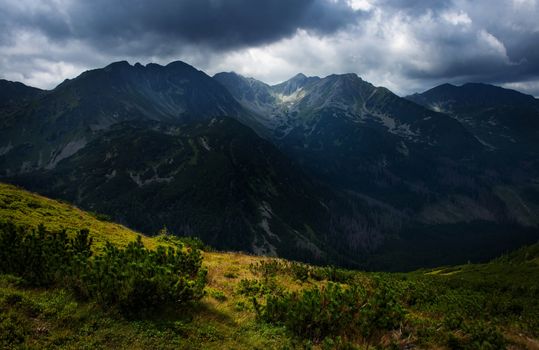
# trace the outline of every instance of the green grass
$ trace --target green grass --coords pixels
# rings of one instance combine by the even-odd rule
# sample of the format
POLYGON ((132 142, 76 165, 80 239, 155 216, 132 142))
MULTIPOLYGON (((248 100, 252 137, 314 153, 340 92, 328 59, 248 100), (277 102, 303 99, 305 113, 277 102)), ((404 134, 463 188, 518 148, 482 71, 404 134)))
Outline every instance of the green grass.
MULTIPOLYGON (((312 266, 304 264, 237 253, 205 252, 203 264, 208 270, 206 294, 199 303, 127 317, 114 307, 104 308, 92 302, 79 300, 69 291, 62 288, 28 288, 15 276, 0 275, 0 348, 61 349, 269 349, 397 348, 409 347, 443 349, 494 349, 508 347, 515 349, 539 349, 539 243, 503 256, 487 264, 472 264, 420 270, 410 273, 370 273, 312 266), (381 286, 390 291, 397 306, 403 308, 403 315, 397 324, 367 330, 350 328, 343 332, 333 330, 318 332, 327 338, 309 339, 308 332, 293 332, 305 325, 301 322, 312 322, 313 307, 322 307, 316 303, 317 290, 325 290, 332 282, 342 288, 328 288, 325 298, 331 298, 332 289, 342 294, 349 288, 358 288, 367 303, 377 300, 381 317, 393 313, 393 306, 384 305, 384 299, 369 299, 381 286), (269 297, 285 302, 299 300, 294 309, 296 314, 278 318, 258 319, 255 305, 264 308, 269 297), (301 295, 307 295, 311 314, 310 318, 302 319, 301 295)), ((17 224, 33 227, 42 222, 50 229, 66 228, 71 231, 86 227, 99 245, 107 240, 123 246, 138 234, 118 224, 97 220, 96 216, 82 211, 68 204, 58 202, 0 183, 0 220, 13 220, 17 224)), ((154 247, 161 243, 174 244, 173 239, 143 237, 144 245, 154 247)), ((339 310, 341 298, 335 298, 331 306, 339 310)))

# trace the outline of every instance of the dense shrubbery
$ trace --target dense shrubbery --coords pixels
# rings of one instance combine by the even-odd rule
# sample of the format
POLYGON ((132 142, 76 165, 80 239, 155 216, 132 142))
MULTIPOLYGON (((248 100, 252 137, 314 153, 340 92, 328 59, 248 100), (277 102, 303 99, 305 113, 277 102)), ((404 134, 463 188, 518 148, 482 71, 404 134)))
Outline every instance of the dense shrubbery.
POLYGON ((379 278, 374 278, 367 287, 362 284, 357 272, 331 267, 318 267, 296 262, 290 262, 278 260, 269 260, 250 265, 252 273, 263 277, 263 280, 243 280, 239 282, 238 293, 252 298, 254 306, 260 320, 265 322, 284 326, 299 337, 309 339, 315 342, 333 342, 337 339, 359 338, 370 339, 383 332, 398 327, 403 320, 405 312, 400 300, 398 284, 379 278), (286 292, 275 283, 276 277, 286 275, 302 283, 311 283, 317 281, 328 281, 322 287, 312 287, 293 292, 286 292))
POLYGON ((392 288, 382 283, 378 283, 374 290, 366 289, 359 285, 342 286, 334 283, 329 283, 325 287, 315 287, 297 292, 291 292, 268 295, 265 305, 260 305, 254 298, 255 308, 260 318, 266 322, 283 325, 298 336, 305 337, 314 341, 320 341, 328 337, 342 336, 370 338, 378 331, 397 328, 404 317, 404 310, 397 300, 392 288))
POLYGON ((482 349, 488 350, 505 349, 508 344, 500 332, 494 327, 484 322, 471 322, 469 323, 464 323, 461 327, 462 333, 456 335, 452 333, 449 333, 447 343, 450 349, 461 349, 465 350, 482 349))
POLYGON ((323 347, 340 339, 339 347, 365 342, 385 347, 396 344, 400 347, 410 343, 427 347, 437 344, 453 349, 495 349, 504 348, 510 343, 504 338, 502 325, 516 326, 532 335, 537 334, 537 312, 539 308, 537 296, 537 281, 532 278, 539 270, 533 266, 508 266, 503 264, 493 263, 479 267, 460 267, 444 269, 443 273, 430 275, 423 272, 412 274, 360 273, 328 267, 317 267, 277 260, 268 260, 251 266, 251 271, 262 278, 258 280, 241 280, 238 290, 242 295, 251 298, 260 321, 285 327, 300 339, 319 343, 323 347), (290 292, 274 287, 280 276, 290 276, 306 287, 298 291, 290 292), (408 316, 404 318, 404 309, 408 310, 408 316), (508 276, 502 279, 498 276, 508 276), (387 332, 399 328, 394 332, 387 332))
POLYGON ((180 250, 160 247, 153 251, 147 249, 142 245, 141 237, 124 248, 118 248, 108 243, 100 254, 93 256, 91 248, 92 242, 88 230, 80 230, 74 238, 69 238, 65 231, 57 232, 49 232, 41 224, 36 231, 28 231, 9 223, 0 225, 0 273, 8 273, 22 277, 27 284, 34 286, 44 286, 56 284, 69 287, 82 297, 95 300, 102 305, 119 305, 123 310, 134 311, 169 303, 181 304, 190 301, 200 299, 203 295, 206 273, 201 267, 202 258, 199 251, 195 249, 180 250))
POLYGON ((44 286, 59 282, 72 272, 73 262, 79 260, 86 261, 92 254, 90 248, 92 241, 87 230, 80 230, 74 239, 69 239, 65 231, 55 232, 48 232, 42 224, 36 230, 28 231, 11 223, 0 223, 0 272, 12 274, 22 277, 31 286, 44 286))
POLYGON ((97 300, 100 304, 117 304, 126 310, 154 307, 166 303, 183 303, 202 298, 205 282, 205 275, 204 270, 200 270, 201 258, 200 253, 196 250, 184 252, 170 248, 159 247, 155 252, 145 249, 139 237, 136 242, 132 242, 124 249, 120 249, 108 243, 101 254, 86 262, 75 261, 71 284, 80 295, 97 300))

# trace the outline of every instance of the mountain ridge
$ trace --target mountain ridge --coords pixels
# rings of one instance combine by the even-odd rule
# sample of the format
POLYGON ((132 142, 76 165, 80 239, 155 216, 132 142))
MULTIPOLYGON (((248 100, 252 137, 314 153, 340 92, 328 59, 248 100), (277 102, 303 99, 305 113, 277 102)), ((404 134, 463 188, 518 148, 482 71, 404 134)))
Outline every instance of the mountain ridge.
POLYGON ((133 65, 123 61, 84 73, 39 96, 29 104, 22 103, 15 114, 1 115, 0 171, 3 178, 104 213, 128 225, 154 234, 162 223, 179 235, 195 232, 218 247, 311 260, 321 259, 352 266, 412 269, 420 264, 431 266, 450 255, 428 253, 442 241, 449 250, 469 238, 463 259, 476 261, 490 258, 508 243, 501 227, 511 230, 513 243, 531 240, 539 211, 534 175, 539 173, 531 159, 516 160, 514 169, 503 166, 511 153, 501 157, 453 116, 431 110, 363 80, 355 74, 334 74, 323 78, 300 75, 273 86, 232 73, 216 74, 214 79, 185 63, 133 65), (482 239, 490 234, 498 243, 479 253, 482 239), (439 241, 429 232, 437 232, 439 241))
POLYGON ((125 61, 111 64, 104 68, 86 71, 76 78, 65 81, 54 89, 39 96, 28 108, 17 110, 1 120, 2 124, 0 135, 11 148, 11 152, 5 154, 8 159, 2 165, 4 175, 30 171, 37 168, 54 168, 59 161, 75 153, 91 140, 101 130, 105 130, 115 123, 128 120, 145 119, 178 122, 224 116, 236 117, 249 125, 249 116, 221 85, 216 83, 212 78, 182 62, 177 62, 164 66, 153 64, 133 66, 125 61), (41 130, 36 134, 35 129, 41 130))
POLYGON ((515 155, 528 153, 537 154, 539 150, 536 140, 539 136, 539 99, 513 90, 486 84, 470 83, 460 86, 444 85, 433 88, 422 93, 408 96, 406 98, 431 109, 444 112, 458 120, 484 144, 492 150, 511 150, 515 155))

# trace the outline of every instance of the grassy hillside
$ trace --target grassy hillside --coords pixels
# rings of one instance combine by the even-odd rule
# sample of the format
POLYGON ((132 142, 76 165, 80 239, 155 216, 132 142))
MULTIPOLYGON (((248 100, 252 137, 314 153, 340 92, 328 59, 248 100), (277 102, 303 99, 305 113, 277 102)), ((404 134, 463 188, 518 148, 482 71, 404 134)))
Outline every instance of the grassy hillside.
MULTIPOLYGON (((203 265, 208 269, 206 293, 201 301, 184 307, 155 310, 126 315, 117 308, 79 299, 73 292, 60 286, 45 288, 28 287, 20 278, 0 274, 0 348, 129 349, 299 349, 306 348, 325 349, 408 348, 465 349, 539 349, 539 243, 499 258, 489 264, 460 266, 421 270, 406 274, 368 273, 307 265, 281 260, 234 253, 203 252, 203 265)), ((70 205, 47 199, 7 185, 0 185, 0 220, 12 220, 18 224, 33 227, 40 223, 54 229, 65 228, 71 231, 86 227, 100 246, 107 240, 121 246, 135 239, 137 234, 122 226, 103 221, 70 205)), ((161 243, 173 244, 161 238, 143 237, 146 247, 154 248, 161 243)))
MULTIPOLYGON (((11 221, 16 224, 34 228, 42 223, 49 229, 53 230, 66 229, 68 233, 72 233, 80 229, 85 228, 89 229, 97 246, 102 246, 105 241, 109 241, 114 244, 123 246, 137 237, 138 233, 118 224, 106 221, 107 217, 96 214, 92 214, 81 210, 69 204, 56 201, 21 189, 11 185, 0 183, 0 221, 11 221)), ((142 237, 145 246, 153 249, 156 245, 156 239, 144 236, 142 237)))

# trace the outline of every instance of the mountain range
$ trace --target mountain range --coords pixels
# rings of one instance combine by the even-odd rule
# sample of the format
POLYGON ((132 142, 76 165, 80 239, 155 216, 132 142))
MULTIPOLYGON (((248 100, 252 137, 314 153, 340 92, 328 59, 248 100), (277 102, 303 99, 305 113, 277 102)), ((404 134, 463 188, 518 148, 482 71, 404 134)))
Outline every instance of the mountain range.
POLYGON ((126 225, 153 235, 164 226, 177 235, 196 235, 215 247, 324 263, 394 270, 486 259, 539 238, 539 100, 521 93, 484 84, 444 85, 403 99, 385 88, 374 86, 354 74, 332 75, 322 78, 299 74, 287 81, 273 86, 233 73, 220 73, 212 77, 182 62, 142 65, 119 62, 87 72, 48 91, 0 80, 0 178, 44 194, 76 203, 86 209, 105 214, 126 225))

